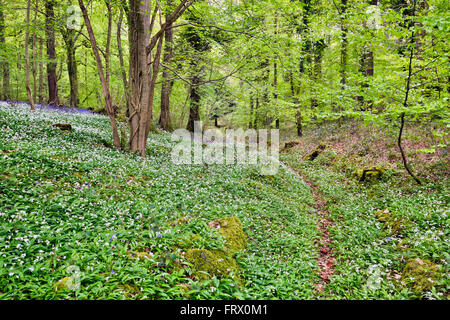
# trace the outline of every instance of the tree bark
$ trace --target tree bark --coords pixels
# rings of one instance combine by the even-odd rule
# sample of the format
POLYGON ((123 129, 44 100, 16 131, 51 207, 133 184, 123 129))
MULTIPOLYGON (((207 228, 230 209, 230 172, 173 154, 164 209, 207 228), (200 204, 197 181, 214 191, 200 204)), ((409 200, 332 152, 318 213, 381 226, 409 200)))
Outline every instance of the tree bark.
POLYGON ((26 21, 25 42, 25 47, 26 69, 26 89, 31 110, 34 111, 35 109, 34 101, 32 91, 30 85, 30 68, 29 49, 28 51, 29 43, 29 32, 30 16, 31 0, 27 0, 26 21))
POLYGON ((43 54, 43 42, 42 38, 39 38, 39 74, 38 97, 38 101, 39 103, 43 103, 44 101, 44 90, 43 71, 43 64, 42 60, 43 54))
POLYGON ((191 132, 194 132, 195 126, 195 121, 200 121, 200 114, 199 110, 201 97, 199 93, 199 89, 198 84, 199 84, 201 79, 197 76, 195 75, 192 79, 192 85, 190 89, 190 107, 189 118, 187 126, 187 130, 191 132))
POLYGON ((156 3, 152 16, 148 17, 150 6, 148 0, 143 1, 139 0, 129 0, 129 41, 130 47, 129 62, 129 121, 130 133, 129 144, 131 151, 137 151, 141 156, 145 156, 147 140, 149 133, 153 126, 152 120, 154 92, 159 69, 164 33, 168 25, 176 20, 196 0, 182 0, 178 6, 162 25, 160 29, 150 38, 153 33, 153 28, 157 12, 161 13, 161 8, 159 2, 156 3), (153 58, 153 50, 156 45, 156 51, 153 58))
MULTIPOLYGON (((274 105, 276 117, 276 129, 279 129, 280 124, 278 106, 278 71, 277 56, 275 55, 273 64, 274 72, 273 85, 273 89, 274 105)), ((275 37, 276 38, 278 34, 278 12, 275 12, 274 19, 274 33, 275 37)), ((275 43, 276 44, 277 43, 275 38, 275 43)))
POLYGON ((70 106, 74 108, 78 107, 79 101, 79 96, 78 85, 79 87, 78 78, 78 71, 76 57, 76 40, 78 35, 74 29, 70 29, 62 29, 61 32, 65 43, 66 55, 67 60, 66 60, 70 86, 70 106))
POLYGON ((348 0, 342 0, 341 3, 341 10, 340 14, 341 18, 340 17, 341 29, 341 68, 340 72, 341 76, 341 87, 343 90, 347 82, 347 71, 348 49, 348 31, 345 20, 345 15, 347 11, 348 0))
POLYGON ((36 37, 37 17, 37 13, 39 9, 38 0, 35 1, 34 12, 33 28, 32 45, 32 61, 33 59, 32 66, 33 86, 33 99, 35 103, 37 100, 37 69, 36 48, 36 37))
POLYGON ((57 65, 56 58, 55 37, 54 22, 55 24, 54 5, 55 4, 54 0, 46 0, 45 4, 46 16, 46 25, 47 47, 47 57, 49 61, 47 64, 48 95, 48 104, 58 106, 59 104, 56 69, 57 65))
POLYGON ((150 86, 150 73, 149 64, 150 62, 146 53, 146 46, 150 40, 150 36, 147 30, 149 30, 149 18, 145 15, 150 9, 149 1, 129 0, 129 52, 129 89, 130 93, 129 98, 129 126, 130 130, 129 145, 131 151, 138 151, 142 154, 142 150, 140 150, 142 134, 141 124, 146 122, 148 117, 148 109, 150 94, 149 90, 150 86))
MULTIPOLYGON (((10 78, 8 58, 6 54, 1 54, 3 62, 0 66, 2 71, 3 84, 2 89, 3 87, 3 94, 1 97, 5 100, 9 100, 10 98, 10 78)), ((3 8, 4 3, 2 0, 0 3, 0 46, 1 52, 6 52, 4 51, 5 43, 5 24, 3 8)))
POLYGON ((121 69, 121 73, 124 90, 126 101, 126 109, 128 112, 129 90, 127 76, 127 75, 124 63, 123 52, 121 36, 122 26, 123 16, 123 12, 121 9, 119 19, 117 25, 117 35, 116 33, 117 38, 118 54, 120 67, 121 69))
MULTIPOLYGON (((164 67, 162 76, 163 80, 161 91, 161 111, 160 116, 159 123, 162 128, 167 131, 172 131, 171 119, 170 112, 170 98, 173 82, 170 78, 169 70, 164 67)), ((165 44, 163 62, 164 65, 168 66, 173 56, 173 34, 172 23, 170 23, 165 31, 165 44)), ((170 0, 166 3, 169 7, 172 5, 172 1, 170 0)), ((166 20, 170 19, 169 18, 169 14, 166 14, 166 20)))

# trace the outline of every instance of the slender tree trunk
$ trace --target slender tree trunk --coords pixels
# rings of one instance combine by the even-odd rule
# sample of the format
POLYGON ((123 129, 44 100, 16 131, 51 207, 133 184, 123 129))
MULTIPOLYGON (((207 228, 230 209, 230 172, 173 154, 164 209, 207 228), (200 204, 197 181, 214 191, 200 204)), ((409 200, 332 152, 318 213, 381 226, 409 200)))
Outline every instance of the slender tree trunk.
POLYGON ((200 114, 199 110, 201 97, 199 93, 199 89, 198 84, 199 84, 201 79, 197 76, 195 75, 192 79, 192 85, 190 89, 190 109, 189 118, 187 126, 187 130, 191 132, 194 132, 195 126, 194 127, 195 121, 200 121, 200 114))
POLYGON ((113 143, 115 148, 120 148, 120 138, 119 136, 114 113, 114 110, 110 93, 109 84, 106 80, 103 69, 102 61, 101 60, 95 37, 87 12, 86 8, 82 0, 78 0, 79 5, 83 15, 85 23, 89 36, 92 48, 96 61, 97 69, 98 73, 102 86, 103 95, 105 100, 107 114, 108 114, 111 123, 113 134, 113 143))
MULTIPOLYGON (((405 97, 403 105, 405 109, 408 107, 408 100, 411 87, 412 67, 414 55, 415 41, 415 35, 416 31, 414 29, 411 33, 410 48, 410 53, 408 71, 408 75, 406 83, 405 97)), ((420 179, 415 176, 409 167, 405 153, 402 146, 402 136, 404 128, 405 122, 405 112, 402 112, 401 117, 400 115, 401 124, 398 139, 398 146, 400 150, 404 166, 409 175, 420 185, 421 183, 420 179)), ((416 10, 416 4, 417 0, 414 0, 413 5, 413 13, 412 15, 414 18, 416 10)))
POLYGON ((107 39, 105 53, 105 77, 108 84, 110 81, 110 55, 111 57, 110 50, 111 44, 112 24, 112 15, 111 0, 105 0, 105 2, 107 9, 108 22, 107 33, 107 39))
POLYGON ((57 66, 56 58, 55 39, 55 34, 54 25, 55 21, 54 8, 55 0, 46 0, 45 4, 46 14, 46 25, 47 47, 47 57, 49 61, 47 64, 48 93, 49 97, 48 102, 51 105, 59 105, 56 68, 57 66))
POLYGON ((43 103, 44 101, 44 90, 43 71, 43 64, 42 60, 43 56, 43 42, 42 38, 39 38, 39 76, 38 97, 38 101, 39 103, 43 103))
MULTIPOLYGON (((298 137, 302 137, 303 135, 303 131, 302 120, 303 120, 300 108, 299 108, 296 115, 297 123, 296 122, 297 128, 297 135, 298 137)), ((299 104, 298 99, 297 100, 297 104, 299 104)))
MULTIPOLYGON (((276 116, 276 129, 279 129, 280 125, 278 106, 278 70, 277 57, 275 54, 273 66, 274 70, 273 89, 274 105, 276 116)), ((278 36, 278 12, 275 12, 274 19, 274 32, 275 38, 278 36)), ((275 45, 277 43, 275 39, 275 45)))
POLYGON ((30 62, 28 49, 29 43, 29 32, 30 16, 31 0, 27 1, 26 21, 25 42, 25 47, 26 69, 26 89, 31 110, 35 110, 34 99, 33 101, 33 96, 30 85, 30 62))
POLYGON ((125 94, 126 102, 127 114, 128 112, 129 90, 127 78, 127 75, 124 63, 123 51, 122 44, 121 36, 122 26, 123 16, 123 12, 121 9, 119 19, 117 25, 117 35, 116 33, 117 38, 118 54, 121 71, 122 80, 125 94))
MULTIPOLYGON (((3 96, 0 96, 5 100, 10 100, 10 76, 9 69, 8 56, 4 53, 0 54, 3 61, 0 66, 2 71, 3 85, 3 96)), ((4 1, 0 1, 0 6, 0 52, 4 52, 5 42, 5 24, 4 15, 3 11, 4 1)))
POLYGON ((254 118, 253 129, 258 129, 258 114, 260 106, 260 103, 259 96, 256 96, 256 100, 254 112, 254 118))
POLYGON ((69 29, 65 31, 64 37, 66 50, 67 60, 67 67, 70 85, 70 106, 74 108, 78 107, 79 102, 78 81, 78 74, 76 57, 75 36, 75 30, 69 29))
MULTIPOLYGON (((361 53, 359 65, 359 72, 363 75, 365 79, 361 85, 361 90, 366 90, 369 88, 369 84, 370 78, 374 77, 374 57, 373 46, 370 40, 367 44, 363 46, 361 53)), ((357 101, 359 102, 361 110, 364 111, 372 108, 372 101, 365 102, 363 95, 357 96, 357 101)), ((378 0, 370 0, 369 3, 371 5, 378 5, 378 0)), ((367 25, 364 26, 367 27, 367 25)))
POLYGON ((36 0, 35 3, 34 17, 33 24, 32 48, 32 59, 33 61, 32 66, 33 86, 33 99, 35 103, 37 100, 37 69, 36 48, 36 37, 37 17, 37 13, 39 9, 38 2, 38 0, 36 0))
POLYGON ((250 106, 249 129, 252 129, 253 127, 253 122, 254 106, 254 101, 253 92, 250 92, 250 106))
POLYGON ((267 116, 268 110, 269 112, 269 97, 270 75, 270 63, 268 58, 264 58, 261 64, 260 64, 262 72, 263 72, 262 80, 264 88, 263 90, 262 99, 261 103, 262 103, 263 112, 265 112, 266 116, 265 118, 266 126, 270 127, 273 120, 271 116, 267 116))
POLYGON ((347 82, 347 71, 348 49, 348 31, 345 20, 345 16, 347 11, 347 4, 348 0, 342 0, 341 3, 341 32, 342 30, 341 37, 341 71, 340 69, 341 77, 341 87, 343 90, 347 82))
MULTIPOLYGON (((314 57, 314 65, 312 71, 312 81, 313 79, 312 94, 313 98, 311 100, 311 108, 312 110, 316 110, 318 108, 319 104, 316 95, 317 89, 316 91, 317 82, 320 80, 322 72, 322 67, 323 51, 325 47, 325 43, 323 39, 315 42, 313 51, 314 57)), ((316 119, 316 115, 317 114, 313 113, 313 118, 316 119)))
MULTIPOLYGON (((159 123, 162 128, 167 131, 172 131, 171 119, 170 112, 170 98, 173 81, 169 79, 170 77, 169 70, 164 67, 162 76, 163 78, 163 82, 161 90, 161 112, 160 116, 159 123)), ((165 31, 165 47, 164 51, 163 64, 168 66, 173 56, 173 33, 172 24, 170 24, 165 31)), ((167 6, 171 6, 172 2, 171 0, 167 1, 167 6)), ((166 15, 166 20, 168 19, 169 15, 166 15)))

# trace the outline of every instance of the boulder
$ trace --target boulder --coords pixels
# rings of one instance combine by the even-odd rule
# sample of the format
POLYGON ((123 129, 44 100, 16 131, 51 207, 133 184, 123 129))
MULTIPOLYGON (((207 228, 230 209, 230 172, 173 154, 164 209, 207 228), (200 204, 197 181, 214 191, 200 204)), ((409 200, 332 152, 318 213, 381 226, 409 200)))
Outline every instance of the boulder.
POLYGON ((71 124, 65 123, 55 123, 57 124, 53 124, 53 126, 58 128, 62 131, 70 131, 68 132, 72 131, 72 127, 71 124))
POLYGON ((316 149, 309 154, 305 157, 305 160, 310 161, 312 161, 316 159, 327 147, 327 145, 323 142, 319 144, 316 149))
POLYGON ((359 169, 354 172, 354 175, 360 182, 369 181, 379 180, 383 174, 384 173, 384 169, 379 167, 371 167, 373 168, 363 169, 359 169))

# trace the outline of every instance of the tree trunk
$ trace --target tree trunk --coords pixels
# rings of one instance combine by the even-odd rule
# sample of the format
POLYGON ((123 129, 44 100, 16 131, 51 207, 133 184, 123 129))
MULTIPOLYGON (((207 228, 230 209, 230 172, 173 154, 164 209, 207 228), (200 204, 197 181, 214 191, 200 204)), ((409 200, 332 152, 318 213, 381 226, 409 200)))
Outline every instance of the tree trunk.
POLYGON ((150 9, 149 1, 129 0, 129 51, 129 89, 130 93, 129 98, 129 125, 130 131, 129 146, 131 151, 137 151, 141 152, 140 147, 142 144, 141 139, 143 138, 141 126, 142 122, 145 126, 145 122, 148 117, 148 110, 150 95, 149 89, 150 87, 150 70, 148 66, 150 62, 146 53, 146 48, 150 40, 150 36, 147 30, 149 30, 149 17, 146 16, 150 9))
POLYGON ((44 90, 43 71, 43 64, 42 60, 43 54, 43 42, 42 38, 39 38, 39 74, 38 97, 38 101, 39 103, 43 103, 44 101, 44 90))
MULTIPOLYGON (((296 122, 297 128, 297 135, 298 137, 302 137, 303 136, 303 132, 302 121, 303 120, 300 109, 299 109, 296 116, 297 120, 297 124, 296 122)), ((298 103, 298 100, 297 101, 298 103)))
POLYGON ((25 42, 25 47, 26 69, 26 89, 31 110, 34 112, 35 108, 32 91, 30 85, 30 62, 28 49, 29 43, 29 30, 30 16, 31 0, 27 0, 26 21, 25 42))
POLYGON ((347 82, 347 71, 348 49, 348 30, 344 18, 345 20, 345 15, 347 11, 347 4, 348 0, 342 0, 341 3, 341 32, 342 30, 341 37, 341 71, 340 69, 341 77, 341 87, 343 90, 347 82))
MULTIPOLYGON (((279 129, 280 122, 279 118, 278 103, 278 71, 277 56, 275 55, 273 64, 274 72, 273 85, 273 89, 274 105, 276 117, 276 129, 279 129)), ((278 33, 278 12, 275 12, 274 19, 274 32, 275 38, 277 37, 278 33)), ((275 44, 277 43, 275 39, 275 44)))
POLYGON ((76 31, 72 29, 67 29, 62 32, 63 37, 65 44, 67 63, 67 69, 69 78, 70 88, 70 106, 74 108, 78 107, 79 102, 78 81, 78 76, 76 56, 76 49, 75 45, 76 37, 76 31))
MULTIPOLYGON (((5 100, 9 100, 10 98, 10 82, 9 67, 8 58, 6 54, 1 54, 3 62, 0 66, 0 70, 2 70, 3 84, 3 94, 0 98, 2 98, 5 100)), ((3 10, 3 6, 4 4, 2 0, 0 3, 0 51, 4 53, 5 41, 4 31, 5 29, 5 23, 3 10)))
POLYGON ((38 2, 38 0, 35 0, 35 5, 33 25, 32 47, 32 57, 33 61, 32 66, 33 86, 33 99, 35 103, 37 100, 37 69, 36 48, 36 37, 37 17, 37 13, 39 9, 38 2))
POLYGON ((105 0, 105 2, 107 9, 108 23, 107 34, 107 38, 105 54, 105 74, 106 82, 109 83, 110 81, 110 50, 111 44, 112 24, 112 15, 111 0, 105 0))
POLYGON ((129 91, 127 78, 127 74, 125 68, 123 55, 123 51, 121 38, 121 34, 122 28, 121 29, 123 18, 123 12, 121 9, 119 19, 117 25, 117 42, 119 61, 120 66, 123 85, 125 94, 126 102, 126 109, 128 114, 129 94, 128 90, 129 91))
MULTIPOLYGON (((366 90, 369 86, 369 79, 374 76, 374 57, 373 46, 369 39, 369 41, 362 49, 359 66, 359 72, 363 75, 365 79, 361 85, 361 90, 366 90)), ((372 101, 365 102, 363 96, 358 96, 357 99, 360 105, 361 110, 364 111, 372 108, 372 101)), ((369 0, 370 5, 378 5, 378 0, 369 0)))
MULTIPOLYGON (((163 75, 163 81, 161 91, 161 112, 160 116, 159 123, 162 128, 167 131, 172 131, 171 119, 170 114, 170 96, 173 83, 169 78, 170 78, 169 70, 164 67, 162 77, 163 75)), ((164 51, 163 64, 167 66, 170 64, 171 59, 173 56, 173 33, 172 24, 170 24, 165 31, 165 47, 164 51)), ((168 0, 167 4, 170 8, 172 2, 168 0)), ((168 19, 169 15, 166 15, 166 20, 168 19)))
MULTIPOLYGON (((319 105, 318 101, 316 97, 316 91, 315 87, 317 86, 317 82, 320 80, 322 72, 322 67, 323 51, 326 45, 323 39, 320 40, 315 42, 314 47, 313 53, 314 55, 314 64, 312 72, 312 76, 313 84, 312 93, 313 97, 311 100, 311 107, 312 111, 317 109, 319 105)), ((316 119, 317 117, 315 113, 313 111, 313 118, 316 119)))
POLYGON ((55 24, 54 5, 54 0, 46 0, 45 4, 46 14, 46 25, 47 47, 47 57, 49 61, 47 64, 48 93, 48 103, 51 105, 59 105, 56 68, 57 64, 56 60, 55 37, 54 22, 55 24))
POLYGON ((87 12, 86 8, 82 0, 78 0, 81 11, 82 11, 87 30, 88 30, 89 37, 94 55, 96 60, 97 69, 98 73, 102 86, 103 95, 105 100, 107 114, 108 114, 111 123, 113 134, 113 143, 115 148, 120 148, 120 138, 119 136, 114 113, 114 110, 110 93, 109 84, 106 80, 103 69, 103 67, 96 41, 90 21, 87 12))
POLYGON ((261 69, 263 73, 262 80, 264 88, 263 90, 262 99, 261 104, 262 102, 263 113, 264 111, 266 116, 265 119, 265 123, 267 127, 270 127, 273 119, 269 116, 267 116, 267 114, 269 110, 269 102, 270 71, 270 63, 268 58, 264 58, 260 65, 261 69))
POLYGON ((253 119, 254 107, 254 103, 253 92, 250 92, 250 116, 249 125, 249 129, 252 129, 253 127, 253 119))
MULTIPOLYGON (((405 98, 404 100, 403 107, 406 109, 408 106, 408 102, 409 94, 411 89, 412 67, 414 55, 415 43, 415 35, 416 31, 414 29, 411 33, 410 46, 410 52, 408 70, 408 76, 406 82, 405 98)), ((405 112, 402 112, 400 117, 401 123, 400 129, 398 137, 398 146, 401 153, 403 163, 406 170, 411 177, 420 185, 422 184, 420 179, 415 176, 409 167, 406 156, 403 149, 402 144, 402 136, 404 128, 405 122, 405 112)), ((413 9, 412 16, 415 16, 417 0, 414 0, 413 5, 413 9)))
POLYGON ((198 84, 200 83, 200 79, 197 75, 192 78, 192 85, 190 89, 190 109, 189 118, 187 126, 187 130, 191 132, 194 132, 195 126, 194 127, 195 121, 200 121, 200 111, 199 113, 200 101, 201 97, 200 97, 198 84))

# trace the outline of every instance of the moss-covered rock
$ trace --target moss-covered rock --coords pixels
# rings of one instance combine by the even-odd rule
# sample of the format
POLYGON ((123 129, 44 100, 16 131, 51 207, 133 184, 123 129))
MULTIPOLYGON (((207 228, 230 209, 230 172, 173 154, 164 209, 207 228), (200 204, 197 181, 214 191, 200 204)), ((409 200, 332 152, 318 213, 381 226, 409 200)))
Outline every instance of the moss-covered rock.
POLYGON ((190 262, 195 270, 195 276, 201 280, 206 280, 213 276, 221 278, 228 276, 234 279, 238 280, 238 265, 229 252, 218 250, 194 249, 190 249, 185 254, 186 260, 190 262))
POLYGON ((330 147, 325 143, 323 142, 319 144, 316 149, 306 156, 305 159, 307 161, 312 161, 316 159, 327 147, 330 147))
POLYGON ((421 293, 426 291, 430 291, 436 284, 436 281, 440 278, 438 266, 432 262, 428 260, 424 260, 417 258, 407 260, 405 267, 404 267, 402 271, 402 275, 403 283, 412 290, 417 293, 421 293))
POLYGON ((371 167, 373 168, 365 169, 359 169, 354 172, 354 176, 356 177, 358 181, 362 182, 366 181, 370 181, 379 180, 383 174, 384 173, 384 169, 380 167, 371 167))
POLYGON ((246 236, 243 230, 241 221, 235 216, 230 217, 226 217, 219 220, 219 224, 218 229, 220 233, 225 239, 225 248, 233 253, 240 251, 245 249, 246 243, 246 236))
POLYGON ((384 224, 385 228, 389 229, 391 235, 398 234, 402 232, 410 225, 410 221, 404 217, 400 217, 386 209, 387 210, 382 210, 375 213, 376 216, 378 220, 384 224))
POLYGON ((210 227, 217 229, 220 234, 224 237, 225 242, 224 246, 225 250, 190 249, 185 252, 184 256, 187 261, 192 264, 194 271, 194 275, 201 280, 206 280, 213 276, 221 278, 224 277, 230 277, 233 279, 240 281, 238 274, 239 270, 238 265, 233 256, 233 254, 244 249, 246 245, 246 236, 243 230, 241 221, 237 217, 233 216, 213 221, 209 223, 210 227))
POLYGON ((285 143, 284 147, 279 151, 283 152, 287 152, 291 150, 293 148, 300 144, 300 142, 298 141, 290 141, 286 143, 285 143))
POLYGON ((65 277, 56 282, 53 286, 54 290, 58 291, 63 290, 72 290, 76 289, 76 282, 74 277, 65 277))
POLYGON ((68 131, 68 132, 72 131, 72 127, 71 124, 65 123, 55 123, 57 124, 53 124, 53 126, 61 130, 62 131, 68 131))

